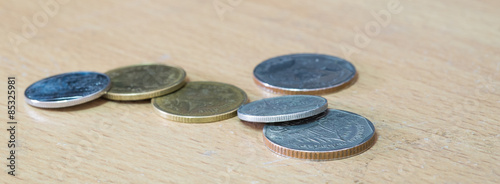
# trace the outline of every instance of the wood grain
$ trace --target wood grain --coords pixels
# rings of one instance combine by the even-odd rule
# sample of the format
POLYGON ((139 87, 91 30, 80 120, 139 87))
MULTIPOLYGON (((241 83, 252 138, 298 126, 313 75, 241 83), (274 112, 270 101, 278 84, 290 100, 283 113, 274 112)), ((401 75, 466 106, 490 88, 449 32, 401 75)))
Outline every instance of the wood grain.
POLYGON ((0 48, 1 108, 7 106, 7 76, 15 76, 17 80, 17 118, 16 177, 7 174, 8 140, 6 109, 1 111, 0 152, 2 167, 0 181, 7 183, 389 183, 500 183, 500 22, 499 1, 416 1, 400 0, 400 13, 390 13, 390 20, 379 23, 373 13, 388 11, 392 1, 348 1, 328 0, 306 1, 251 0, 233 1, 220 0, 166 1, 60 1, 48 11, 36 1, 1 1, 0 16, 0 48), (366 117, 374 123, 379 137, 374 147, 360 155, 343 160, 316 162, 283 158, 275 155, 263 145, 261 126, 242 122, 237 118, 206 124, 184 124, 165 120, 154 113, 149 101, 117 102, 101 99, 75 107, 51 110, 35 108, 24 103, 22 94, 28 85, 44 77, 65 72, 88 70, 102 72, 119 67, 143 63, 163 63, 184 68, 191 81, 217 81, 235 85, 246 91, 252 101, 275 95, 265 92, 252 82, 252 69, 267 58, 290 53, 322 53, 347 58, 358 68, 359 78, 355 84, 344 90, 323 96, 328 99, 330 107, 351 111, 366 117), (363 43, 361 37, 367 25, 370 29, 363 43), (214 9, 214 3, 227 9, 214 9))

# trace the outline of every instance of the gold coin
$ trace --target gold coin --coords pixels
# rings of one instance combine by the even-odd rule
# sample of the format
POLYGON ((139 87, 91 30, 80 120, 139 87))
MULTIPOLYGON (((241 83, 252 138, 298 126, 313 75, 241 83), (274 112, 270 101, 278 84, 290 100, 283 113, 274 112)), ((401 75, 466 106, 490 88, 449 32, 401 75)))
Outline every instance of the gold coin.
POLYGON ((230 118, 236 116, 237 109, 242 105, 247 102, 247 96, 245 92, 239 88, 235 86, 223 83, 215 82, 188 82, 186 86, 174 93, 152 99, 152 104, 157 113, 163 117, 170 120, 188 123, 198 123, 218 121, 230 118))
POLYGON ((147 64, 143 65, 136 65, 124 67, 112 70, 105 73, 110 77, 112 85, 111 89, 103 97, 111 100, 126 101, 150 99, 151 98, 164 95, 175 91, 185 85, 186 72, 183 69, 160 64, 147 64))

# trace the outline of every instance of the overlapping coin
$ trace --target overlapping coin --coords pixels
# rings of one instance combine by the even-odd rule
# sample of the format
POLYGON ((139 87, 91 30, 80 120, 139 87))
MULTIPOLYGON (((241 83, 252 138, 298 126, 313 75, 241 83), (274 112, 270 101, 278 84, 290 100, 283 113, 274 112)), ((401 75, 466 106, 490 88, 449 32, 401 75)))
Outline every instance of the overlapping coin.
POLYGON ((290 95, 288 96, 284 96, 264 99, 252 102, 242 106, 238 110, 238 116, 241 120, 250 122, 263 123, 274 123, 279 122, 290 121, 305 118, 316 115, 323 112, 328 108, 328 104, 326 99, 322 97, 317 96, 305 95, 290 95))
POLYGON ((111 85, 110 78, 104 74, 95 72, 73 72, 69 73, 65 73, 49 77, 36 82, 29 86, 25 91, 26 102, 33 106, 43 108, 59 108, 72 106, 84 103, 100 97, 109 89, 111 85))
POLYGON ((186 74, 183 69, 160 64, 147 64, 143 65, 137 65, 124 67, 105 72, 111 78, 112 84, 111 88, 103 97, 108 99, 120 101, 125 101, 142 100, 164 95, 170 93, 179 89, 185 85, 186 74))
POLYGON ((157 113, 163 117, 170 120, 189 123, 198 123, 218 121, 230 118, 236 116, 237 109, 243 104, 247 102, 247 96, 245 92, 238 87, 228 84, 216 82, 189 82, 182 89, 170 94, 158 97, 152 99, 152 104, 157 113))
POLYGON ((372 123, 367 119, 359 115, 349 112, 340 110, 330 109, 327 112, 310 118, 287 122, 274 124, 266 124, 263 130, 265 145, 271 150, 279 155, 296 158, 312 160, 326 160, 346 158, 363 152, 370 148, 376 142, 375 129, 372 123))
POLYGON ((333 56, 318 54, 292 54, 272 58, 265 61, 256 66, 254 70, 254 80, 256 84, 262 87, 267 91, 275 93, 286 94, 322 94, 335 91, 347 86, 354 82, 357 76, 356 69, 349 61, 333 56))

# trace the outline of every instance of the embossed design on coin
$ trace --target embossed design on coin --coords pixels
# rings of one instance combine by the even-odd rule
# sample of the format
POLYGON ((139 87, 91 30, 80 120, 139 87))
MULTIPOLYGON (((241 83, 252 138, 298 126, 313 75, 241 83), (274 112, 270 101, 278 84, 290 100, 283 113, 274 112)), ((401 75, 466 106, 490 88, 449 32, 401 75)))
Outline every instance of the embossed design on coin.
POLYGON ((148 64, 144 65, 137 65, 124 67, 105 72, 111 78, 112 84, 111 88, 104 97, 108 99, 125 101, 130 100, 142 100, 164 95, 172 92, 180 88, 185 85, 186 72, 183 69, 159 64, 148 64))
POLYGON ((189 82, 181 89, 171 94, 159 97, 153 98, 152 105, 161 116, 171 120, 183 122, 196 123, 217 121, 234 117, 238 108, 248 100, 245 92, 239 88, 235 86, 227 84, 215 82, 189 82))
POLYGON ((333 56, 317 54, 292 54, 277 57, 266 60, 255 67, 254 72, 254 79, 257 84, 270 92, 286 94, 318 94, 330 92, 337 90, 349 85, 355 81, 357 75, 355 67, 349 62, 343 59, 333 56))
POLYGON ((252 102, 242 106, 238 110, 238 117, 242 120, 252 122, 267 123, 271 123, 295 120, 304 118, 316 115, 326 110, 328 106, 327 100, 323 97, 307 95, 290 95, 288 96, 284 96, 264 99, 252 102))
POLYGON ((29 86, 25 91, 26 102, 33 106, 44 108, 58 108, 72 106, 84 103, 100 97, 110 88, 111 83, 109 77, 104 74, 95 72, 72 72, 57 75, 46 78, 36 82, 29 86))
POLYGON ((267 124, 264 128, 264 141, 267 147, 280 155, 304 159, 321 160, 338 159, 348 157, 362 152, 370 148, 375 143, 375 129, 372 123, 364 117, 350 112, 339 110, 330 109, 323 114, 310 118, 282 123, 272 124, 267 124))

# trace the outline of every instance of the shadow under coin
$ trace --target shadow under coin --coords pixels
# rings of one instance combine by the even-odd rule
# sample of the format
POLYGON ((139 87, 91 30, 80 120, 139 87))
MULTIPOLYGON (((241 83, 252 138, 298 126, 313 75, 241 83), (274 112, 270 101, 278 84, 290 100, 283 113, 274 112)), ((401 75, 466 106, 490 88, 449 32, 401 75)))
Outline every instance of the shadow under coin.
POLYGON ((251 122, 240 120, 242 123, 248 127, 252 128, 252 129, 261 131, 266 124, 274 125, 277 126, 281 126, 286 125, 284 126, 290 125, 294 125, 307 124, 315 121, 322 118, 328 114, 328 110, 325 111, 319 114, 309 117, 296 120, 286 121, 282 122, 268 123, 263 123, 251 122))
POLYGON ((345 83, 339 86, 339 87, 332 91, 331 92, 327 92, 326 94, 330 93, 334 93, 338 92, 342 90, 347 90, 345 89, 349 88, 357 82, 359 77, 359 72, 356 72, 355 76, 348 82, 345 83))
POLYGON ((99 99, 92 100, 92 101, 77 105, 68 107, 56 108, 36 108, 51 111, 69 112, 76 111, 86 110, 88 109, 97 107, 108 102, 107 101, 101 98, 97 98, 99 99))
POLYGON ((122 104, 149 104, 151 103, 151 99, 140 100, 128 101, 117 101, 113 100, 103 99, 104 100, 115 103, 122 104))
POLYGON ((265 126, 265 123, 257 123, 251 122, 240 120, 245 126, 254 130, 261 131, 262 131, 264 126, 265 126))

